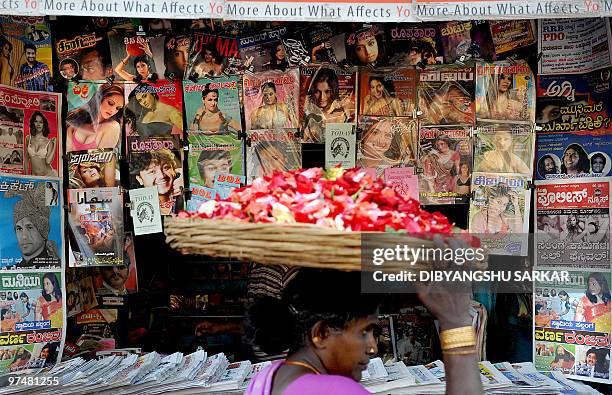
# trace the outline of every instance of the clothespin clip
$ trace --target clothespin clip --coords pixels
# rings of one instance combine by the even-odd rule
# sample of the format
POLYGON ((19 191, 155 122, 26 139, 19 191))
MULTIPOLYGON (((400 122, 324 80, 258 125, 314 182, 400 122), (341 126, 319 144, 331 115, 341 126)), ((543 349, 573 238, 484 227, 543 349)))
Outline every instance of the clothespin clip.
POLYGON ((423 174, 423 168, 419 167, 420 166, 415 166, 414 169, 414 174, 416 175, 423 174))
POLYGON ((247 137, 245 140, 245 144, 249 147, 251 147, 252 141, 250 137, 247 137))
POLYGON ((183 151, 188 152, 190 149, 189 145, 187 144, 183 146, 183 151))
POLYGON ((530 189, 535 189, 535 185, 531 180, 527 180, 527 182, 525 184, 525 189, 529 190, 530 189))
POLYGON ((199 75, 197 72, 194 72, 187 78, 194 83, 197 83, 199 75))
POLYGON ((165 71, 165 77, 170 83, 174 82, 174 77, 175 77, 174 73, 165 71))
POLYGON ((537 62, 539 63, 540 62, 543 55, 543 52, 540 52, 537 54, 536 61, 537 62))
POLYGON ((113 75, 109 75, 111 76, 106 77, 106 79, 105 79, 107 83, 107 84, 112 85, 113 85, 113 84, 115 80, 115 76, 113 75))

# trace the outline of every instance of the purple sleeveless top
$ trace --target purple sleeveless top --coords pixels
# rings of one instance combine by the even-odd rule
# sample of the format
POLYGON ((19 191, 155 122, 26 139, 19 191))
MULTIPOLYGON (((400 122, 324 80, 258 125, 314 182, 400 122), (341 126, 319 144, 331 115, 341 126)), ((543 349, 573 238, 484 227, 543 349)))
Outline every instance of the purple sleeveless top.
MULTIPOLYGON (((299 377, 286 387, 284 395, 318 395, 323 394, 346 395, 362 395, 371 394, 363 386, 351 379, 343 376, 335 375, 324 375, 306 374, 299 377)), ((270 395, 272 390, 272 383, 274 374, 282 364, 282 361, 277 361, 265 368, 253 377, 244 395, 270 395)))

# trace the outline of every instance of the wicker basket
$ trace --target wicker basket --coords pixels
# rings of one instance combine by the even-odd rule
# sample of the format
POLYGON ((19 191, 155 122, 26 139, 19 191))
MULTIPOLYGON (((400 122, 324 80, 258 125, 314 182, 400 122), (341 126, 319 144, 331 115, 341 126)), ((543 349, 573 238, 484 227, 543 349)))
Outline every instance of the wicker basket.
MULTIPOLYGON (((230 258, 268 264, 281 264, 295 266, 319 268, 327 268, 351 271, 361 270, 361 260, 362 248, 369 248, 362 244, 362 232, 353 232, 341 231, 308 224, 285 224, 243 223, 225 220, 213 220, 193 218, 183 219, 176 217, 166 217, 164 225, 167 243, 173 248, 185 254, 191 254, 230 258)), ((393 234, 385 233, 385 244, 391 243, 419 247, 433 247, 433 241, 420 239, 403 234, 393 234)), ((408 268, 405 262, 386 262, 382 270, 428 269, 428 262, 420 262, 408 268)), ((384 234, 376 232, 369 233, 384 234)))

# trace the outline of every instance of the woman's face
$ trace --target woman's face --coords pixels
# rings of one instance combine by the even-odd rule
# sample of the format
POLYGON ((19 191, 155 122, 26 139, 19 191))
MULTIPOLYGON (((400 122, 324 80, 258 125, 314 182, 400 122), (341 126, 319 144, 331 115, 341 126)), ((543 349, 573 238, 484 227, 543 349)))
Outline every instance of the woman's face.
POLYGON ((495 144, 497 148, 498 149, 502 151, 507 151, 511 149, 512 145, 512 136, 508 133, 497 133, 495 136, 495 144))
POLYGON ((138 103, 144 108, 148 110, 152 110, 154 109, 155 101, 155 97, 152 93, 146 92, 144 93, 136 93, 135 97, 138 103))
POLYGON ((559 296, 560 300, 564 301, 568 301, 569 299, 569 295, 563 294, 559 294, 559 296))
POLYGON ((319 108, 326 108, 330 105, 333 100, 333 92, 327 81, 322 81, 316 83, 313 94, 314 95, 315 103, 319 108))
POLYGON ((568 148, 565 152, 564 154, 563 161, 565 165, 568 170, 572 170, 577 168, 579 161, 579 153, 575 150, 572 148, 568 148))
POLYGON ((44 278, 43 284, 44 292, 49 295, 53 293, 54 289, 53 283, 47 278, 44 278))
POLYGON ((573 227, 575 227, 576 226, 578 221, 577 217, 574 216, 570 216, 568 219, 568 223, 573 227))
POLYGON ((499 196, 491 199, 490 198, 489 210, 493 212, 500 213, 505 211, 508 204, 510 200, 508 196, 499 196))
POLYGON ((88 186, 97 184, 101 177, 100 173, 96 167, 81 167, 80 170, 80 175, 84 183, 88 186))
POLYGON ((538 119, 537 120, 538 123, 547 123, 554 120, 559 118, 561 116, 560 109, 558 105, 554 105, 550 104, 544 107, 541 111, 538 119))
POLYGON ((5 43, 2 47, 2 56, 7 57, 7 59, 10 55, 10 47, 8 43, 5 43))
POLYGON ((283 61, 285 58, 285 50, 283 45, 278 45, 276 48, 275 56, 278 61, 283 61))
POLYGON ((103 98, 100 104, 100 114, 102 119, 106 120, 111 118, 117 114, 117 113, 123 109, 124 99, 123 95, 117 94, 113 94, 103 98))
POLYGON ((43 132, 44 126, 44 121, 40 115, 36 115, 34 119, 33 124, 37 135, 43 132))
POLYGON ((393 134, 390 122, 379 122, 373 127, 363 143, 369 155, 367 156, 372 156, 376 159, 383 157, 385 153, 390 147, 393 138, 393 134))
POLYGON ((512 84, 512 79, 511 75, 501 74, 498 81, 498 88, 499 92, 503 93, 507 92, 510 88, 512 84))
POLYGON ((590 276, 588 284, 588 288, 589 292, 593 295, 597 295, 601 294, 601 287, 597 280, 595 278, 591 277, 590 276))
POLYGON ((185 70, 187 64, 188 54, 188 47, 186 46, 180 46, 176 48, 172 54, 172 60, 176 66, 179 70, 185 70))
POLYGON ((264 104, 269 105, 275 104, 277 102, 276 93, 273 88, 269 87, 267 87, 262 90, 263 100, 264 104))
POLYGON ((378 80, 377 79, 373 79, 370 83, 370 92, 373 97, 377 99, 378 99, 382 98, 384 94, 384 89, 385 91, 383 84, 378 80))
POLYGON ((46 360, 49 356, 49 348, 47 347, 45 348, 43 348, 40 353, 40 359, 44 359, 46 360))
POLYGON ((467 164, 462 164, 460 167, 460 172, 463 176, 467 176, 469 173, 469 168, 467 164))
POLYGON ((211 112, 217 110, 218 98, 218 94, 215 92, 210 92, 204 97, 203 102, 206 110, 211 112))
POLYGON ((149 70, 149 66, 146 62, 142 61, 136 63, 136 70, 138 74, 142 77, 146 79, 148 76, 150 72, 149 70))
POLYGON ((325 366, 330 374, 340 375, 351 378, 356 381, 360 380, 362 376, 362 371, 366 370, 371 356, 374 356, 377 352, 377 343, 373 332, 378 322, 376 314, 356 320, 347 325, 344 329, 333 333, 326 339, 328 356, 325 366))
POLYGON ((206 49, 204 52, 204 59, 205 63, 212 63, 213 61, 213 54, 211 50, 206 49))
POLYGON ((378 55, 379 50, 378 45, 376 39, 373 35, 368 34, 357 39, 357 44, 355 48, 355 54, 358 60, 362 64, 368 64, 376 62, 378 55))
POLYGON ((75 305, 75 301, 74 294, 70 293, 67 298, 67 306, 73 306, 75 305))
POLYGON ((442 140, 436 140, 434 146, 435 144, 436 149, 441 153, 447 153, 450 149, 446 141, 442 140))

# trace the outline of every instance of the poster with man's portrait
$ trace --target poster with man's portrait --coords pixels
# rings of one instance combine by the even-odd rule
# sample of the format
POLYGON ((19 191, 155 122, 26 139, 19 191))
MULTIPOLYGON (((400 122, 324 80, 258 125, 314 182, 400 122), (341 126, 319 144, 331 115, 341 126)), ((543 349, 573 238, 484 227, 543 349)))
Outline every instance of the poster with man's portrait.
POLYGON ((0 241, 0 268, 57 268, 61 267, 62 247, 62 215, 61 192, 58 180, 37 178, 30 178, 22 176, 0 176, 0 226, 3 236, 0 241))

